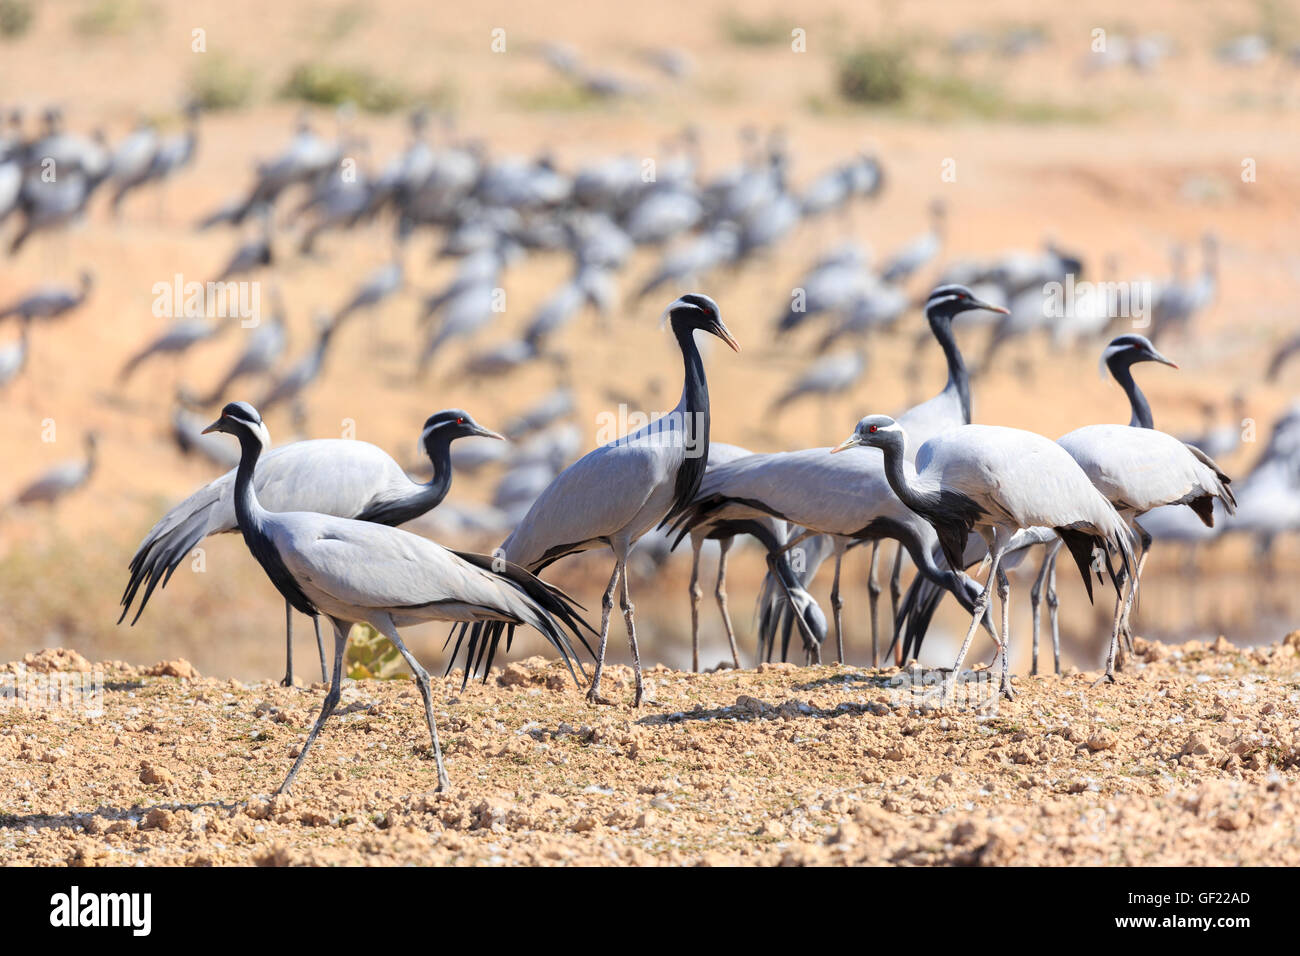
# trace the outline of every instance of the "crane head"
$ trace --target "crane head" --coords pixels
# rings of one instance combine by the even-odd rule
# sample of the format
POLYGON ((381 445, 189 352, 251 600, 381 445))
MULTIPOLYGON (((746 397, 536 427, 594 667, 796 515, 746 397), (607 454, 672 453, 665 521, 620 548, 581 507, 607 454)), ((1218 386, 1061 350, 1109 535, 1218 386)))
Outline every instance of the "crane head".
POLYGON ((248 402, 237 401, 229 403, 223 408, 221 415, 217 420, 205 428, 202 433, 223 432, 238 437, 247 434, 257 438, 263 448, 269 447, 271 443, 269 432, 258 411, 248 402))
POLYGON ((982 310, 1008 315, 1008 309, 979 299, 968 287, 958 284, 946 284, 937 287, 931 292, 925 305, 925 313, 931 321, 938 319, 950 319, 963 312, 975 310, 982 310))
POLYGON ((667 307, 663 315, 670 319, 675 330, 681 329, 692 330, 698 329, 717 336, 735 351, 740 352, 740 345, 722 321, 719 307, 715 301, 708 296, 698 293, 688 293, 681 296, 667 307))
POLYGON ((883 448, 896 447, 901 450, 905 444, 905 436, 903 428, 893 419, 885 415, 869 415, 859 421, 853 433, 839 445, 832 449, 831 453, 837 453, 857 446, 883 448))
POLYGON ((447 409, 431 415, 424 424, 421 436, 421 445, 428 454, 433 455, 431 450, 434 445, 447 443, 457 438, 476 436, 501 440, 505 440, 504 436, 477 423, 469 413, 461 409, 447 409))

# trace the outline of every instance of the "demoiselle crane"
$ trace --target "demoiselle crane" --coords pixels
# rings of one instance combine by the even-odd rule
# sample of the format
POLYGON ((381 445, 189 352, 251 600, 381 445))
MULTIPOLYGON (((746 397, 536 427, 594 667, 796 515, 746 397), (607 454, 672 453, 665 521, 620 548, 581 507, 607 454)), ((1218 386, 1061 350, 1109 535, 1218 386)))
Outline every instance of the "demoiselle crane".
POLYGON ((968 534, 976 530, 988 545, 991 561, 987 581, 975 603, 974 615, 951 673, 944 679, 943 700, 950 700, 971 640, 990 603, 995 579, 1002 604, 1002 621, 998 643, 1002 658, 1000 693, 1012 698, 1008 655, 1010 582, 999 565, 1014 533, 1029 527, 1051 527, 1065 542, 1078 565, 1091 599, 1093 586, 1089 575, 1094 547, 1104 548, 1108 570, 1117 590, 1114 632, 1118 631, 1122 597, 1119 574, 1125 574, 1135 587, 1131 531, 1109 501, 1095 488, 1081 468, 1060 445, 1034 433, 1000 426, 966 425, 941 432, 918 449, 915 468, 906 459, 907 440, 904 428, 886 415, 870 415, 860 421, 852 434, 831 453, 861 446, 881 449, 885 476, 900 501, 932 525, 954 574, 961 567, 968 534), (1110 556, 1118 554, 1121 570, 1116 572, 1110 556))
POLYGON ((283 306, 278 293, 272 290, 274 306, 270 321, 260 324, 250 336, 244 350, 223 377, 215 385, 202 404, 211 405, 220 403, 233 384, 243 378, 256 375, 269 375, 285 351, 288 343, 288 336, 283 306))
POLYGON ((943 246, 946 217, 946 205, 942 199, 934 199, 929 206, 930 231, 909 242, 883 264, 880 275, 886 283, 904 283, 916 272, 938 256, 943 246))
POLYGON ((577 606, 562 592, 499 558, 450 551, 420 536, 384 525, 307 511, 270 512, 261 504, 256 488, 257 459, 270 444, 269 432, 256 410, 246 403, 235 402, 206 430, 229 433, 239 440, 242 454, 232 493, 237 522, 248 548, 287 602, 305 614, 328 616, 335 627, 335 649, 332 682, 318 717, 278 793, 288 792, 318 734, 340 699, 345 651, 351 623, 366 623, 389 639, 411 668, 423 699, 437 771, 439 792, 449 788, 433 714, 428 674, 404 645, 398 628, 431 621, 495 622, 512 629, 525 624, 534 627, 557 649, 576 680, 572 665, 576 655, 565 628, 586 645, 577 606))
MULTIPOLYGON (((566 555, 606 546, 614 552, 615 565, 602 600, 602 620, 596 668, 587 698, 603 704, 600 686, 615 590, 622 583, 620 603, 632 652, 636 679, 635 706, 639 706, 644 692, 630 591, 624 570, 629 552, 643 534, 676 518, 692 503, 709 459, 709 395, 702 356, 693 336, 697 329, 717 336, 738 352, 740 346, 723 323, 717 303, 706 295, 689 292, 671 303, 665 311, 684 360, 684 383, 680 399, 673 410, 638 430, 595 449, 566 469, 543 491, 499 551, 504 558, 536 573, 566 555)), ((471 657, 478 641, 495 639, 501 628, 475 628, 470 643, 471 657)))
POLYGON ((286 401, 296 400, 320 375, 337 327, 322 316, 317 316, 317 340, 308 352, 302 356, 282 375, 272 383, 259 403, 259 407, 268 410, 286 401))
MULTIPOLYGON (((481 426, 464 410, 448 409, 428 417, 419 439, 433 466, 433 476, 427 484, 414 483, 388 454, 371 443, 345 439, 316 439, 292 443, 270 450, 260 459, 255 489, 266 505, 278 511, 309 511, 396 527, 435 508, 445 498, 451 483, 450 445, 455 439, 472 435, 501 439, 500 435, 481 426)), ((234 469, 202 487, 167 512, 144 537, 130 563, 130 577, 122 598, 122 623, 138 593, 141 596, 131 625, 137 622, 156 586, 165 586, 186 556, 208 535, 240 531, 235 503, 238 469, 234 469)), ((286 686, 292 686, 292 601, 286 601, 286 686)), ((323 679, 328 679, 318 617, 314 619, 323 679)))
POLYGON ((87 299, 94 285, 94 275, 88 271, 80 273, 78 285, 75 289, 59 285, 52 285, 39 288, 13 303, 0 309, 0 320, 14 315, 18 318, 48 320, 57 318, 83 305, 87 299))
MULTIPOLYGON (((1155 507, 1174 504, 1188 505, 1208 528, 1214 525, 1214 500, 1219 498, 1230 515, 1237 505, 1229 486, 1230 479, 1200 450, 1158 430, 1121 425, 1095 425, 1082 427, 1062 437, 1058 442, 1079 465, 1097 489, 1116 507, 1120 515, 1138 531, 1136 518, 1155 507)), ((1104 680, 1114 681, 1114 662, 1120 633, 1117 628, 1111 638, 1104 680)), ((1146 555, 1149 538, 1143 530, 1141 553, 1134 573, 1140 577, 1146 555)), ((1121 623, 1124 627, 1137 585, 1136 580, 1123 604, 1121 623)))
POLYGON ((163 332, 144 345, 128 359, 119 372, 118 384, 125 384, 140 365, 152 358, 164 355, 179 356, 198 344, 211 340, 219 335, 232 325, 232 320, 227 319, 211 320, 204 318, 185 317, 176 320, 163 332))
POLYGON ((84 437, 85 459, 73 460, 54 466, 20 491, 13 502, 18 505, 53 504, 62 498, 86 485, 94 474, 98 459, 98 442, 96 432, 90 431, 84 437))
MULTIPOLYGON (((806 529, 802 536, 789 539, 784 546, 788 550, 813 533, 833 536, 836 571, 831 593, 831 608, 835 618, 838 656, 843 661, 843 645, 839 566, 844 552, 856 540, 866 541, 884 537, 897 539, 908 549, 921 572, 956 594, 966 607, 973 607, 978 588, 968 579, 938 566, 931 556, 938 542, 928 523, 901 503, 889 487, 879 454, 830 458, 826 447, 790 452, 750 455, 709 470, 694 501, 675 526, 681 536, 725 522, 775 518, 806 529)), ((873 630, 873 653, 879 641, 873 630)))
MULTIPOLYGON (((1046 545, 1046 552, 1031 590, 1033 641, 1031 673, 1037 673, 1041 610, 1040 601, 1045 592, 1049 608, 1055 671, 1059 673, 1060 666, 1055 564, 1062 541, 1048 529, 1037 528, 1018 532, 1003 555, 1004 568, 1012 557, 1018 563, 1027 551, 1040 544, 1046 545)), ((1154 428, 1150 405, 1133 377, 1132 366, 1142 362, 1155 362, 1177 368, 1175 364, 1157 351, 1146 337, 1131 333, 1115 337, 1103 352, 1101 363, 1125 392, 1130 406, 1130 426, 1097 426, 1145 430, 1154 428)), ((918 653, 924 632, 940 594, 922 581, 913 587, 924 593, 919 597, 910 593, 906 602, 909 609, 924 608, 915 619, 910 616, 916 612, 910 609, 901 648, 904 655, 918 653)), ((1142 526, 1132 521, 1123 500, 1110 496, 1109 484, 1099 488, 1131 524, 1141 543, 1137 567, 1140 574, 1150 540, 1142 526)), ((984 555, 968 549, 966 556, 968 563, 980 560, 984 555)), ((1121 628, 1127 626, 1127 602, 1121 628)), ((1141 442, 1141 434, 1131 440, 1141 442)), ((1087 472, 1090 467, 1081 462, 1087 472)))
MULTIPOLYGON (((699 672, 699 605, 703 595, 699 582, 699 568, 702 548, 707 540, 717 540, 719 547, 718 569, 714 593, 723 622, 734 667, 740 669, 740 664, 726 590, 726 574, 728 553, 736 536, 742 534, 752 535, 766 548, 776 591, 782 591, 782 596, 772 595, 772 602, 779 602, 785 595, 803 611, 812 599, 802 588, 802 582, 798 580, 782 550, 792 534, 803 529, 790 529, 785 521, 765 515, 741 520, 708 521, 691 528, 692 570, 689 587, 692 628, 692 670, 699 672), (802 592, 803 601, 788 592, 796 590, 802 592)), ((725 443, 711 442, 706 472, 751 455, 747 449, 725 443)), ((819 659, 820 646, 826 635, 826 622, 819 610, 805 619, 812 631, 812 643, 805 638, 805 649, 810 657, 819 659)), ((764 648, 760 645, 757 660, 763 660, 764 648)))

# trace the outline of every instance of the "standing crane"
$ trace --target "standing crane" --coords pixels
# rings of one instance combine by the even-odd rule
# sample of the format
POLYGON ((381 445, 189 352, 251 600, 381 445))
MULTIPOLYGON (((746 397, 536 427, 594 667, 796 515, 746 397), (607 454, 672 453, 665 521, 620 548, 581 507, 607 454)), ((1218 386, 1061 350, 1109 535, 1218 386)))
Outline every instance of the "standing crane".
POLYGON ((953 572, 961 568, 968 534, 977 530, 992 555, 987 581, 975 603, 975 612, 951 673, 944 680, 943 701, 950 700, 975 630, 988 609, 995 580, 1002 606, 1001 638, 995 638, 1002 658, 1000 694, 1013 698, 1009 669, 1009 612, 1010 582, 1000 564, 1015 532, 1037 526, 1052 528, 1070 549, 1092 598, 1090 571, 1094 547, 1102 546, 1117 595, 1113 636, 1119 631, 1123 574, 1136 586, 1130 530, 1110 502, 1095 488, 1081 468, 1060 445, 1034 433, 1000 426, 966 425, 940 433, 919 448, 914 469, 906 461, 907 438, 903 427, 887 415, 870 415, 860 421, 851 436, 831 451, 835 453, 858 446, 881 449, 887 481, 902 503, 932 524, 953 572), (1117 553, 1122 567, 1117 572, 1110 559, 1117 553))
MULTIPOLYGON (((433 476, 427 484, 414 483, 388 454, 371 443, 345 439, 320 439, 296 442, 269 451, 262 457, 256 479, 256 491, 274 511, 307 511, 394 526, 405 523, 440 505, 451 485, 450 443, 458 438, 475 435, 499 439, 503 437, 479 425, 466 411, 451 408, 428 417, 419 439, 433 466, 433 476)), ((121 624, 143 586, 132 625, 138 620, 157 585, 165 587, 182 560, 208 535, 240 531, 235 503, 238 469, 234 469, 202 487, 166 513, 144 537, 130 563, 130 577, 122 598, 121 624)), ((293 685, 292 601, 286 601, 286 670, 283 686, 293 685)), ((313 616, 323 679, 328 679, 318 616, 313 616)))
MULTIPOLYGON (((615 565, 603 597, 599 652, 588 699, 596 703, 608 703, 599 692, 615 590, 622 584, 620 601, 634 662, 636 685, 634 706, 640 706, 644 691, 631 599, 625 569, 628 555, 641 535, 682 515, 695 497, 708 462, 710 407, 704 364, 693 334, 699 330, 717 336, 737 352, 741 347, 723 323, 717 303, 706 295, 689 292, 671 303, 665 313, 683 357, 684 383, 679 402, 671 412, 632 433, 591 451, 556 477, 537 499, 499 551, 504 558, 536 573, 566 555, 606 546, 614 552, 615 565)), ((498 637, 501 627, 474 627, 469 647, 471 657, 478 642, 498 637)))
POLYGON ((437 770, 438 792, 449 788, 434 719, 428 674, 407 649, 397 629, 429 621, 499 622, 503 627, 533 626, 558 650, 576 681, 571 662, 576 656, 566 628, 585 644, 576 605, 566 595, 522 570, 491 556, 453 552, 417 535, 375 523, 307 511, 270 512, 260 503, 255 483, 258 458, 270 444, 269 432, 256 410, 245 402, 227 404, 220 418, 205 430, 231 434, 240 441, 241 455, 232 496, 238 525, 248 548, 286 600, 303 613, 328 616, 335 627, 335 649, 332 682, 318 717, 278 793, 288 792, 313 743, 341 697, 344 655, 351 623, 366 623, 389 639, 412 670, 422 697, 437 770))

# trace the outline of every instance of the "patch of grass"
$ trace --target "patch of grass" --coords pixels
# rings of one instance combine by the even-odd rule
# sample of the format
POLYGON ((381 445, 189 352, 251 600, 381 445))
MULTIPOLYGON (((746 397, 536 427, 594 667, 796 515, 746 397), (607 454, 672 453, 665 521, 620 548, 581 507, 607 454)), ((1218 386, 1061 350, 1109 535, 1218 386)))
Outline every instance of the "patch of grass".
POLYGON ((410 94, 393 81, 382 79, 364 68, 334 65, 320 62, 304 62, 295 67, 281 90, 281 95, 285 98, 314 104, 335 106, 350 102, 365 111, 377 113, 391 112, 411 102, 410 94))
POLYGON ((504 97, 512 105, 523 110, 544 112, 549 111, 573 111, 587 109, 602 102, 601 98, 582 87, 568 83, 557 82, 512 89, 505 92, 504 97))
POLYGON ((385 637, 369 625, 354 625, 345 656, 346 673, 352 680, 373 679, 397 679, 406 676, 405 664, 395 646, 385 637))
POLYGON ((244 106, 251 100, 255 79, 253 71, 224 53, 214 52, 201 55, 197 66, 191 75, 189 83, 189 94, 203 109, 214 111, 232 109, 244 106))
POLYGON ((33 21, 33 15, 31 4, 26 0, 0 0, 0 36, 7 39, 20 37, 27 32, 33 21))
POLYGON ((353 0, 342 4, 324 17, 320 35, 325 42, 335 42, 343 39, 370 18, 370 11, 366 4, 353 0))
POLYGON ((761 19, 747 19, 732 9, 722 16, 721 29, 729 41, 736 45, 757 47, 775 45, 789 38, 793 27, 783 19, 776 17, 761 19))
POLYGON ((905 51, 896 47, 873 45, 862 45, 844 55, 840 60, 836 77, 838 91, 844 99, 857 104, 877 106, 900 104, 907 96, 914 77, 905 51))
POLYGON ((154 8, 145 0, 95 0, 73 22, 74 30, 81 34, 90 36, 124 34, 154 14, 154 8))
MULTIPOLYGON (((929 74, 914 68, 904 46, 861 45, 840 58, 836 74, 836 84, 841 102, 855 106, 898 110, 921 119, 942 121, 965 118, 1035 124, 1062 122, 1095 122, 1102 118, 1101 111, 1089 105, 1061 103, 1044 99, 1018 99, 996 84, 973 81, 955 73, 929 74)), ((820 113, 831 112, 831 105, 821 98, 808 103, 810 111, 820 113)))
POLYGON ((1060 122, 1095 122, 1102 118, 1101 112, 1094 107, 1077 104, 1066 104, 1043 99, 1018 99, 1011 96, 1002 88, 991 84, 974 82, 953 74, 939 76, 922 76, 915 79, 915 105, 920 111, 937 118, 970 117, 987 120, 1005 120, 1033 124, 1060 122))

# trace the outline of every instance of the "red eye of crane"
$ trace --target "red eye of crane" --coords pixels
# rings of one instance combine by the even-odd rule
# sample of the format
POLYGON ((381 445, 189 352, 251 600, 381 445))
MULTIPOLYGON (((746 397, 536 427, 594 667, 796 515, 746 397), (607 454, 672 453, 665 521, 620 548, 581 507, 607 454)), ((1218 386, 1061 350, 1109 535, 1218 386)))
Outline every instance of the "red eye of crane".
POLYGON ((873 433, 877 432, 878 427, 877 426, 873 424, 873 425, 869 426, 869 433, 873 433))
POLYGON ((462 417, 458 417, 456 421, 457 424, 463 424, 464 422, 464 418, 462 417))

